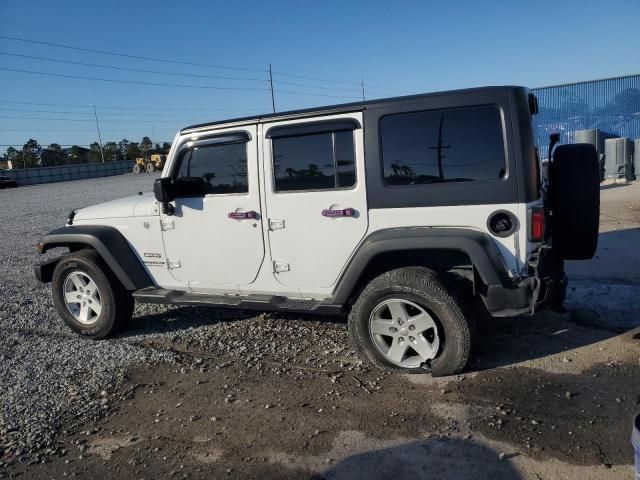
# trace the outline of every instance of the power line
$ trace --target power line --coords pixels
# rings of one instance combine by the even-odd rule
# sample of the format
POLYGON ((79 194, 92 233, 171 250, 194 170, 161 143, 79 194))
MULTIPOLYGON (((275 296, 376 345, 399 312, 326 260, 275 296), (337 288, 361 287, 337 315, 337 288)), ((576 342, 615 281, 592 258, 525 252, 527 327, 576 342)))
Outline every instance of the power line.
POLYGON ((333 91, 335 90, 352 92, 360 87, 351 87, 347 88, 339 87, 325 87, 316 85, 312 85, 294 82, 285 81, 281 80, 274 80, 274 84, 281 84, 286 85, 297 86, 307 88, 312 88, 324 90, 329 90, 333 91))
MULTIPOLYGON (((84 147, 88 147, 92 144, 82 144, 78 143, 70 144, 60 144, 56 142, 45 142, 43 143, 48 143, 49 146, 53 144, 57 144, 61 147, 68 147, 77 146, 84 147)), ((0 144, 0 147, 9 147, 22 146, 24 145, 19 143, 17 144, 0 144)), ((172 143, 172 141, 155 141, 154 143, 160 144, 167 143, 172 143)), ((116 143, 118 142, 113 142, 116 143)))
MULTIPOLYGON (((40 113, 63 114, 87 116, 91 116, 93 114, 89 112, 71 111, 41 110, 25 109, 17 109, 7 108, 0 106, 0 112, 16 112, 29 114, 34 113, 40 113)), ((204 113, 198 113, 194 114, 186 113, 165 113, 165 115, 170 115, 174 118, 176 118, 188 116, 188 118, 209 116, 204 113)), ((101 112, 100 116, 116 116, 118 117, 134 115, 134 112, 129 112, 105 113, 101 112)), ((169 121, 160 119, 157 121, 169 121)))
POLYGON ((83 122, 92 121, 89 119, 79 119, 59 118, 55 118, 33 117, 12 116, 8 116, 0 115, 0 118, 9 119, 32 120, 40 120, 63 121, 70 121, 83 122))
MULTIPOLYGON (((58 59, 6 52, 0 52, 0 55, 4 55, 24 58, 76 65, 133 72, 146 73, 175 76, 199 78, 219 79, 224 80, 255 81, 267 83, 271 80, 264 78, 257 78, 235 77, 212 75, 185 73, 181 73, 124 67, 108 65, 82 62, 58 59)), ((278 80, 274 83, 280 84, 325 90, 332 90, 353 91, 355 87, 346 88, 336 87, 330 87, 278 80)))
MULTIPOLYGON (((316 77, 294 74, 286 72, 278 71, 274 71, 273 74, 309 80, 318 81, 329 83, 352 85, 358 90, 361 86, 361 82, 347 81, 342 81, 316 77)), ((367 84, 367 88, 371 89, 382 90, 392 92, 402 92, 397 89, 393 89, 367 84)), ((278 82, 283 83, 283 80, 278 82)))
POLYGON ((0 67, 0 70, 22 73, 50 76, 65 78, 99 81, 113 83, 134 84, 152 86, 158 86, 178 88, 212 89, 217 90, 257 91, 269 91, 265 88, 241 87, 208 86, 177 84, 126 80, 108 79, 100 77, 91 77, 75 75, 51 73, 52 72, 42 72, 29 70, 15 69, 3 67, 0 67))
POLYGON ((296 95, 311 96, 318 96, 323 97, 336 98, 351 99, 358 98, 358 94, 348 95, 335 95, 319 93, 313 93, 296 91, 279 89, 277 93, 287 93, 296 95))
POLYGON ((273 74, 279 75, 302 79, 320 81, 330 83, 342 84, 359 86, 359 82, 344 81, 334 80, 315 77, 301 75, 295 74, 279 71, 274 71, 273 74))
MULTIPOLYGON (((0 110, 5 111, 17 112, 26 113, 48 113, 65 114, 88 115, 92 114, 89 112, 67 111, 40 110, 32 110, 16 109, 10 108, 0 107, 0 110)), ((127 115, 126 113, 122 115, 127 115)))
MULTIPOLYGON (((211 112, 212 111, 239 111, 238 109, 228 108, 223 109, 214 107, 210 108, 198 107, 152 107, 130 106, 114 106, 100 105, 96 104, 96 107, 110 109, 134 110, 138 111, 143 110, 176 110, 181 111, 186 110, 211 112)), ((89 108, 90 104, 66 104, 48 103, 26 102, 12 101, 0 100, 0 104, 32 105, 41 106, 69 107, 78 108, 89 108)), ((59 114, 63 112, 55 112, 59 114)))
MULTIPOLYGON (((253 72, 268 73, 268 69, 262 69, 243 67, 234 67, 226 65, 209 64, 170 59, 155 57, 149 57, 118 52, 80 47, 50 42, 31 40, 12 36, 0 35, 0 38, 20 42, 57 47, 72 50, 88 52, 121 57, 169 63, 221 69, 253 72)), ((272 72, 277 75, 336 84, 351 85, 357 88, 361 85, 356 81, 336 80, 296 74, 288 72, 272 72)), ((399 90, 374 85, 370 85, 370 88, 392 92, 399 92, 399 90)), ((307 86, 313 88, 323 88, 297 84, 296 86, 307 86)), ((117 67, 103 67, 104 68, 119 68, 117 67)), ((51 60, 68 62, 63 60, 51 60)), ((151 71, 148 73, 155 73, 151 71)))
POLYGON ((0 38, 27 43, 50 46, 72 50, 89 52, 122 57, 178 64, 213 68, 231 70, 267 73, 267 69, 260 69, 241 67, 234 67, 222 65, 209 64, 190 62, 172 59, 166 59, 155 57, 149 57, 96 49, 92 49, 61 44, 50 42, 39 41, 10 36, 0 35, 0 38))
MULTIPOLYGON (((173 84, 155 82, 133 81, 126 80, 108 79, 100 77, 92 77, 44 72, 0 67, 0 70, 22 73, 76 79, 88 80, 115 83, 134 84, 152 86, 174 87, 181 88, 209 89, 220 90, 259 91, 269 91, 269 88, 237 87, 208 86, 173 84)), ((296 95, 317 96, 336 98, 343 98, 352 99, 357 97, 357 95, 334 95, 319 93, 315 93, 285 90, 279 90, 280 93, 287 93, 296 95)))
MULTIPOLYGON (((10 116, 0 115, 0 118, 10 119, 31 120, 61 121, 84 122, 92 122, 92 119, 82 119, 46 117, 32 117, 14 116, 10 116)), ((115 119, 106 122, 119 123, 126 122, 159 123, 178 123, 178 120, 164 120, 160 119, 150 120, 127 120, 115 119)))
MULTIPOLYGON (((94 132, 96 129, 34 129, 30 128, 26 129, 4 129, 4 128, 0 130, 0 135, 5 134, 9 132, 44 132, 42 133, 55 132, 57 133, 62 132, 94 132)), ((103 131, 129 131, 133 129, 137 129, 139 130, 148 127, 139 126, 141 127, 124 127, 117 129, 103 129, 103 131)), ((155 128, 158 130, 177 132, 178 129, 167 127, 155 128)))
MULTIPOLYGON (((55 142, 50 142, 49 145, 56 144, 62 147, 73 146, 90 146, 90 144, 59 144, 55 142)), ((21 146, 24 144, 0 144, 0 146, 6 147, 15 146, 21 146)))
POLYGON ((84 66, 135 72, 187 77, 204 78, 228 80, 253 81, 268 82, 268 80, 263 78, 255 78, 235 77, 199 74, 181 73, 142 69, 99 64, 74 61, 35 56, 5 52, 0 52, 0 55, 4 55, 25 58, 61 63, 84 66))

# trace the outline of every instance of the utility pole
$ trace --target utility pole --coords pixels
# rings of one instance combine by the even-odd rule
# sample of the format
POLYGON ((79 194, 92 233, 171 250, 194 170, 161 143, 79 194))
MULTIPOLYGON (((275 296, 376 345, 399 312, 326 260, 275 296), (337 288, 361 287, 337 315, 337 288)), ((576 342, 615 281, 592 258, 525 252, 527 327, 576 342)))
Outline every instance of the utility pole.
POLYGON ((441 115, 439 126, 438 137, 438 144, 435 146, 431 146, 427 148, 434 150, 437 150, 437 159, 439 175, 440 180, 444 180, 443 167, 442 161, 445 157, 442 150, 451 148, 451 145, 443 145, 443 129, 444 115, 441 115))
POLYGON ((94 113, 94 115, 96 123, 97 130, 100 150, 102 162, 103 163, 105 162, 104 157, 104 155, 102 145, 101 135, 98 120, 96 109, 95 105, 92 105, 94 113))
POLYGON ((274 89, 273 84, 272 71, 272 67, 270 62, 269 67, 269 77, 271 93, 272 105, 274 115, 276 111, 275 106, 274 89))
POLYGON ((362 76, 361 79, 361 83, 362 93, 362 97, 363 103, 365 100, 365 96, 364 81, 362 76))

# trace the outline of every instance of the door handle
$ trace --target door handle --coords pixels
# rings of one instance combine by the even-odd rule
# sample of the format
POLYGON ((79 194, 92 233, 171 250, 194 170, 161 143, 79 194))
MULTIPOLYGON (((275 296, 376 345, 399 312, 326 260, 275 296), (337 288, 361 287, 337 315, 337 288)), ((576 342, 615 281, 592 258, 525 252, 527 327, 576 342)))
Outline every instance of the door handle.
POLYGON ((322 210, 322 216, 327 217, 333 218, 338 217, 353 217, 356 213, 355 209, 351 208, 346 208, 344 209, 328 209, 322 210))
POLYGON ((256 219, 257 217, 257 212, 253 211, 249 211, 245 212, 229 212, 228 214, 228 218, 237 220, 250 219, 256 219))

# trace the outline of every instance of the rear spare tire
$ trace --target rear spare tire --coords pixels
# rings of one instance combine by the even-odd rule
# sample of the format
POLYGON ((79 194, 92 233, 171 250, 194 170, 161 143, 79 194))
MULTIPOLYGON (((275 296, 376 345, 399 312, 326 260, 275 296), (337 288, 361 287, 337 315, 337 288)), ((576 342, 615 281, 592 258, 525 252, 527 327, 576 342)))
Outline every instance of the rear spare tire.
POLYGON ((553 248, 560 257, 567 260, 580 260, 589 259, 594 256, 598 243, 600 195, 599 188, 600 178, 598 154, 595 148, 589 144, 560 145, 555 149, 549 171, 549 189, 551 208, 551 232, 553 248))

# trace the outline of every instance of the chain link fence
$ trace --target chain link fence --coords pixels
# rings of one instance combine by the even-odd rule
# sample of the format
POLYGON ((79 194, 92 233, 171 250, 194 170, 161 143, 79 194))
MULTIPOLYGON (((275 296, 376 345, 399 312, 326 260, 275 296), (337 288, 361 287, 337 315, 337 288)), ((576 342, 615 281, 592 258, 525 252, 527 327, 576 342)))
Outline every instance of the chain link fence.
POLYGON ((534 117, 534 124, 537 143, 541 156, 546 157, 549 141, 549 134, 555 132, 561 133, 561 143, 575 143, 575 131, 593 129, 599 129, 603 138, 626 137, 633 139, 640 138, 640 74, 621 77, 531 89, 538 99, 539 114, 534 117))

